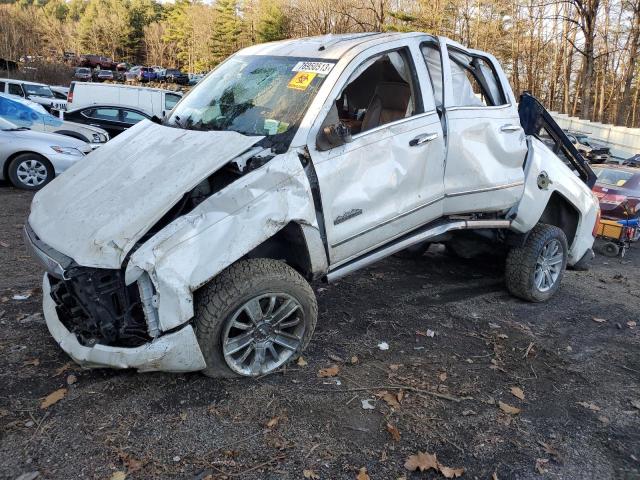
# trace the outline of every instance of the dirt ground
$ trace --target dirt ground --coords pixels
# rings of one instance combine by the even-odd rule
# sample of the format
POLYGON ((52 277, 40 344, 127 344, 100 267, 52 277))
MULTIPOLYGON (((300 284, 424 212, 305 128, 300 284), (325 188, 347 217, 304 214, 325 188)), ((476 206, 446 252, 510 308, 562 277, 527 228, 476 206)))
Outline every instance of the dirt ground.
POLYGON ((40 478, 109 478, 268 479, 444 479, 435 469, 413 473, 404 468, 407 458, 419 452, 434 453, 442 466, 466 469, 461 479, 640 479, 640 326, 632 326, 640 320, 640 252, 637 247, 623 259, 597 258, 591 272, 567 272, 560 294, 547 304, 529 304, 510 297, 503 287, 502 268, 493 260, 458 260, 436 249, 419 260, 390 259, 332 285, 315 284, 321 311, 315 336, 302 362, 281 373, 255 380, 214 381, 199 374, 139 374, 133 371, 83 370, 74 366, 51 338, 41 315, 40 269, 25 253, 20 231, 28 213, 31 195, 0 184, 0 477, 9 478, 38 471, 40 478), (43 398, 65 387, 66 397, 43 409, 43 398), (338 366, 335 377, 319 377, 319 370, 338 366), (14 300, 14 295, 30 295, 26 300, 14 300))

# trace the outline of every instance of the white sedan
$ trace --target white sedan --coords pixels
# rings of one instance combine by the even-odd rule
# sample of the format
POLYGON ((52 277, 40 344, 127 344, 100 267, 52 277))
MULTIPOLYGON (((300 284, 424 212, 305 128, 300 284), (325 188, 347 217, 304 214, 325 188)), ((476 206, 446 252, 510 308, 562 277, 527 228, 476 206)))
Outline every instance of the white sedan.
POLYGON ((7 179, 18 188, 37 191, 93 150, 88 143, 66 136, 55 134, 35 132, 0 118, 0 179, 7 179))

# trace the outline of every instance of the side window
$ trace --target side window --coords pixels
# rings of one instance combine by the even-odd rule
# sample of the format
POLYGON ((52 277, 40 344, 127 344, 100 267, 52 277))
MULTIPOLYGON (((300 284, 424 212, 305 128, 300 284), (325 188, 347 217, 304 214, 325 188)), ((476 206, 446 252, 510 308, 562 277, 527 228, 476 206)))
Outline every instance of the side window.
POLYGON ((97 108, 90 113, 91 118, 109 121, 119 121, 119 113, 118 109, 114 108, 97 108))
POLYGON ((335 109, 330 112, 329 117, 337 115, 338 120, 349 127, 352 134, 362 133, 382 125, 390 123, 422 112, 422 106, 415 76, 415 71, 407 49, 399 49, 370 58, 361 64, 352 75, 340 95, 335 102, 335 109))
POLYGON ((426 43, 421 46, 422 55, 425 61, 433 90, 434 98, 436 107, 440 107, 443 106, 444 99, 443 92, 443 77, 441 55, 439 47, 433 43, 426 43))
POLYGON ((0 82, 0 93, 4 93, 5 92, 6 84, 5 82, 0 82))
POLYGON ((165 94, 165 109, 168 110, 172 110, 181 98, 180 96, 173 94, 165 94))
POLYGON ((21 86, 22 85, 17 84, 9 83, 9 86, 8 93, 13 95, 24 96, 23 90, 21 86))
POLYGON ((128 110, 122 110, 122 121, 130 125, 133 125, 145 119, 146 117, 140 113, 128 110))
POLYGON ((502 87, 492 66, 486 59, 461 52, 454 49, 449 49, 449 57, 451 66, 453 105, 458 106, 499 106, 507 103, 502 87))

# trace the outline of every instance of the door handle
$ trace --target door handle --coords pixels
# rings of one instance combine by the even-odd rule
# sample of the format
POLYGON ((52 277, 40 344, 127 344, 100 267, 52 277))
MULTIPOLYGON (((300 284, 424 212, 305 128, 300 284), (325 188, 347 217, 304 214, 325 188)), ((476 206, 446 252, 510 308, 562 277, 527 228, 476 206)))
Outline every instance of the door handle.
POLYGON ((522 127, 518 125, 509 124, 505 124, 507 125, 504 125, 500 128, 501 132, 509 133, 518 131, 522 129, 522 127))
POLYGON ((440 134, 436 133, 431 133, 427 134, 423 134, 416 137, 409 142, 409 146, 418 146, 432 141, 438 138, 440 134))

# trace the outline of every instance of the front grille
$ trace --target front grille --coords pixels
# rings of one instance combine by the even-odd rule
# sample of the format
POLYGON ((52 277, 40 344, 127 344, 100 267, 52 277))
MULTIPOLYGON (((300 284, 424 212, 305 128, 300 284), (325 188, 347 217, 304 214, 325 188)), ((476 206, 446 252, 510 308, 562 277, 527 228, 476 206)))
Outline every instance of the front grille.
POLYGON ((84 267, 75 267, 66 271, 65 281, 48 275, 51 286, 51 296, 55 303, 58 317, 68 330, 73 333, 82 345, 89 346, 100 344, 112 346, 133 347, 141 345, 151 340, 147 332, 147 326, 140 300, 137 284, 126 286, 124 282, 124 273, 120 270, 101 269, 84 267))

